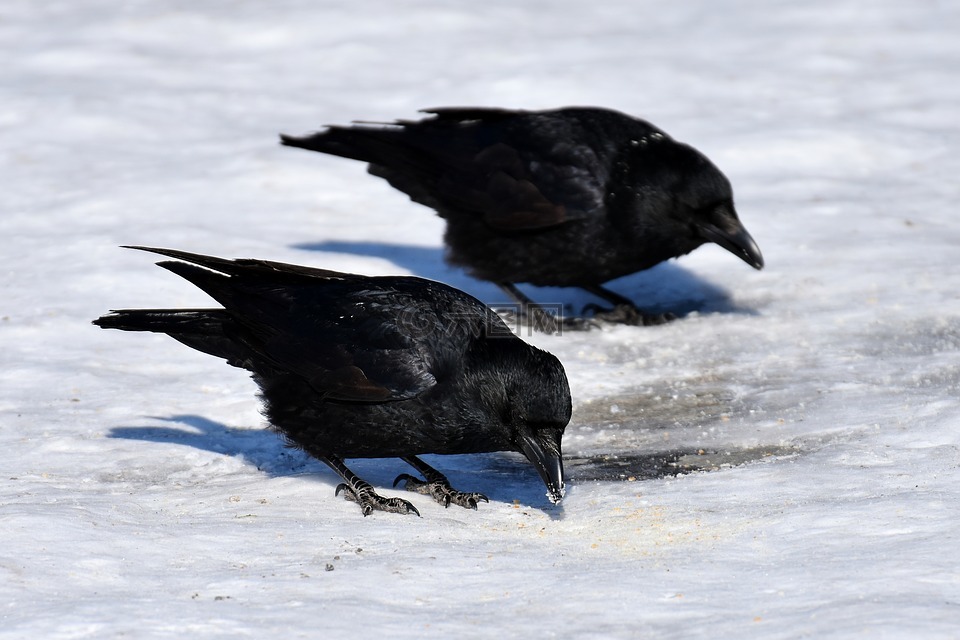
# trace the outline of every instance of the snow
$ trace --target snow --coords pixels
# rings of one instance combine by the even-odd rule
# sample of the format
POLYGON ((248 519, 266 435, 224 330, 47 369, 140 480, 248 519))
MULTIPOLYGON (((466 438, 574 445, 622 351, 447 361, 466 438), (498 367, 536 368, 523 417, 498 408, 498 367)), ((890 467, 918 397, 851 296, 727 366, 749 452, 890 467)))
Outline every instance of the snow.
MULTIPOLYGON (((0 638, 237 637, 478 637, 635 638, 958 637, 960 626, 960 238, 955 209, 960 191, 960 10, 952 3, 836 0, 714 3, 705 0, 454 4, 429 2, 133 2, 7 0, 0 8, 0 175, 0 341, 0 638), (544 108, 573 104, 606 106, 641 116, 707 154, 732 180, 741 217, 763 250, 768 267, 757 273, 715 246, 611 284, 616 291, 683 317, 669 325, 528 338, 565 362, 576 405, 566 436, 567 498, 551 507, 530 465, 512 454, 429 458, 458 486, 491 496, 476 512, 440 506, 410 493, 423 518, 372 514, 332 495, 338 478, 264 429, 249 377, 163 336, 101 331, 88 322, 110 308, 210 305, 202 293, 120 244, 145 244, 234 257, 259 257, 374 275, 408 273, 443 280, 494 304, 502 295, 442 263, 442 221, 351 162, 279 147, 277 133, 302 134, 329 123, 414 117, 418 108, 457 104, 544 108)), ((387 494, 403 462, 371 459, 351 466, 387 494)), ((547 288, 534 296, 578 308, 592 299, 575 291, 547 288)))

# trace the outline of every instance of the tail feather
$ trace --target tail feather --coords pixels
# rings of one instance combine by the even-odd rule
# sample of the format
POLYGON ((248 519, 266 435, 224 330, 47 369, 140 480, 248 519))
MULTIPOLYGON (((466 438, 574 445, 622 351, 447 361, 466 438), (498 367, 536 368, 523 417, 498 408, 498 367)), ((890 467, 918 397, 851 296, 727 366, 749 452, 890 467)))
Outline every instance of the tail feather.
POLYGON ((157 254, 203 266, 209 269, 223 273, 231 273, 231 268, 235 262, 234 260, 177 250, 136 245, 122 245, 123 248, 139 250, 157 254))
POLYGON ((234 366, 243 366, 248 351, 231 336, 235 332, 231 329, 234 322, 228 313, 221 309, 176 310, 172 309, 138 309, 136 310, 116 310, 93 321, 100 328, 164 333, 190 347, 213 356, 225 359, 234 366))
POLYGON ((105 328, 117 329, 129 331, 145 331, 163 333, 180 333, 211 334, 222 332, 224 322, 229 320, 229 316, 221 309, 134 309, 130 310, 115 310, 93 321, 95 325, 105 328))
POLYGON ((224 309, 131 309, 114 311, 93 321, 99 327, 130 331, 143 331, 167 334, 184 344, 202 352, 225 359, 232 365, 252 370, 254 359, 261 365, 270 366, 269 357, 263 353, 264 332, 269 333, 269 328, 257 322, 260 317, 276 311, 270 307, 279 304, 270 296, 279 286, 304 284, 315 285, 320 281, 345 281, 362 280, 362 276, 262 260, 248 259, 232 260, 175 250, 140 246, 126 246, 176 259, 157 264, 186 279, 223 305, 224 309))
POLYGON ((390 159, 397 156, 397 149, 403 147, 402 129, 398 127, 389 128, 379 127, 342 127, 332 126, 323 131, 302 137, 279 135, 282 145, 309 150, 374 164, 390 164, 390 159))
MULTIPOLYGON (((268 275, 275 278, 285 276, 296 278, 305 276, 311 278, 345 279, 357 276, 335 271, 257 259, 228 259, 171 249, 131 245, 124 245, 124 247, 162 255, 203 267, 208 270, 229 276, 244 275, 268 275)), ((180 263, 165 261, 157 264, 186 278, 186 276, 172 266, 180 263)))
POLYGON ((196 286, 225 307, 229 304, 231 289, 228 285, 229 281, 229 276, 217 272, 210 269, 179 261, 160 261, 157 265, 180 276, 196 286))
MULTIPOLYGON (((283 145, 334 155, 367 163, 369 173, 386 180, 396 189, 407 194, 413 201, 437 210, 440 215, 444 215, 443 197, 448 195, 438 182, 451 168, 462 164, 459 154, 471 157, 477 152, 471 148, 458 150, 458 138, 433 129, 418 129, 412 132, 400 126, 388 127, 333 127, 305 137, 280 136, 283 145)), ((450 199, 456 203, 464 198, 458 185, 450 199)), ((473 195, 473 191, 465 200, 470 205, 473 195)))

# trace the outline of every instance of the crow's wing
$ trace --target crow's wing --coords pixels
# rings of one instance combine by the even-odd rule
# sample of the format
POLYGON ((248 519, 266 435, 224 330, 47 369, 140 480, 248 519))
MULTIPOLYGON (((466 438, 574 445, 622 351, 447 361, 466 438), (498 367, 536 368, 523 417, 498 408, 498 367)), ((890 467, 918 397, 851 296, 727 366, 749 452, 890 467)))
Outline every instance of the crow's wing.
POLYGON ((448 370, 449 350, 464 352, 478 326, 487 319, 487 309, 475 299, 442 284, 411 277, 372 278, 260 260, 226 260, 171 250, 140 248, 194 263, 165 261, 158 264, 192 282, 220 303, 233 322, 223 324, 232 342, 242 348, 245 358, 232 354, 232 363, 262 374, 288 373, 298 375, 327 400, 346 402, 386 402, 414 398, 437 384, 437 375, 448 370))
MULTIPOLYGON (((599 112, 609 119, 612 112, 590 109, 530 112, 475 108, 444 108, 426 110, 434 116, 420 121, 401 121, 385 126, 358 125, 350 127, 334 127, 304 138, 281 136, 284 144, 369 162, 369 172, 389 181, 392 186, 408 194, 413 200, 436 209, 442 217, 479 214, 490 227, 507 233, 553 227, 569 221, 602 214, 607 182, 621 141, 603 134, 590 116, 599 112)), ((601 118, 602 127, 609 122, 601 118)))

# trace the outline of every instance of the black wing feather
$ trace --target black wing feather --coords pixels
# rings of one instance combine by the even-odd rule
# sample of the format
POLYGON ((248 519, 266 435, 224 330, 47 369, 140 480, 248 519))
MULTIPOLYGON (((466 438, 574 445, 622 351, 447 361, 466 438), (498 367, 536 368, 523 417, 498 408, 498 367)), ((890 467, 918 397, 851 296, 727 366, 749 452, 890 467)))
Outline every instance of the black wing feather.
POLYGON ((281 136, 282 144, 368 162, 370 174, 383 178, 417 202, 436 209, 441 216, 480 215, 491 228, 507 233, 552 227, 595 214, 602 208, 611 167, 606 148, 597 154, 591 133, 578 119, 556 117, 555 112, 532 112, 477 108, 437 108, 425 110, 434 116, 420 121, 400 121, 384 126, 357 125, 350 127, 334 126, 313 135, 302 137, 281 136))
POLYGON ((474 328, 467 323, 456 323, 464 335, 453 343, 466 350, 470 332, 478 333, 480 324, 490 321, 482 304, 441 284, 414 278, 370 278, 261 260, 230 260, 166 249, 133 247, 190 262, 166 261, 157 264, 189 280, 225 307, 221 310, 122 310, 94 321, 102 327, 162 332, 198 350, 227 359, 232 364, 257 372, 257 367, 298 375, 328 400, 351 402, 381 402, 408 399, 423 393, 437 383, 436 372, 444 370, 444 357, 431 348, 433 338, 449 321, 442 309, 450 310, 449 297, 458 314, 475 317, 474 328))

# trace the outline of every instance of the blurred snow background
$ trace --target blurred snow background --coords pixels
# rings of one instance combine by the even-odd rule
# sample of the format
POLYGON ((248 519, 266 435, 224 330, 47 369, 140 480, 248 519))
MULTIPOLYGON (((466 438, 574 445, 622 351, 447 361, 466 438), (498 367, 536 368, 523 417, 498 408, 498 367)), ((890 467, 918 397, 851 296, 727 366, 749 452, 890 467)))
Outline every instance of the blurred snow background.
MULTIPOLYGON (((960 627, 960 239, 956 208, 960 186, 960 8, 937 1, 679 2, 364 2, 6 1, 0 8, 0 354, 0 637, 580 637, 958 637, 960 627), (88 322, 112 307, 210 305, 202 293, 119 244, 147 244, 233 257, 259 257, 374 275, 408 273, 443 280, 493 304, 500 292, 442 263, 442 221, 351 162, 279 147, 277 133, 305 133, 329 123, 414 117, 418 108, 456 104, 546 108, 573 104, 607 106, 643 117, 707 154, 732 180, 741 217, 762 248, 768 267, 757 273, 715 246, 611 285, 639 302, 683 316, 671 325, 530 338, 565 362, 576 403, 565 441, 569 495, 560 507, 549 507, 533 469, 512 454, 431 458, 457 485, 492 497, 477 512, 447 509, 411 493, 424 518, 371 515, 332 495, 338 478, 265 430, 246 374, 164 337, 100 331, 88 322)), ((386 493, 402 462, 374 459, 353 466, 386 493)), ((546 290, 534 295, 578 308, 591 299, 572 290, 546 290)))

